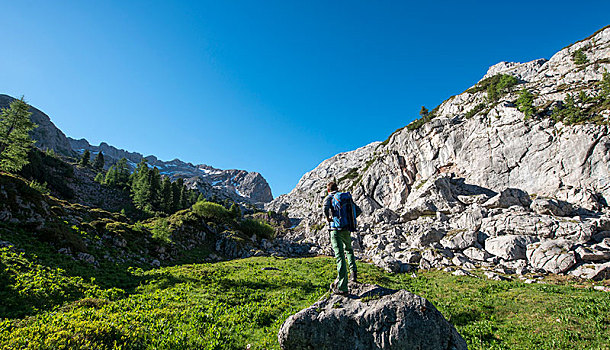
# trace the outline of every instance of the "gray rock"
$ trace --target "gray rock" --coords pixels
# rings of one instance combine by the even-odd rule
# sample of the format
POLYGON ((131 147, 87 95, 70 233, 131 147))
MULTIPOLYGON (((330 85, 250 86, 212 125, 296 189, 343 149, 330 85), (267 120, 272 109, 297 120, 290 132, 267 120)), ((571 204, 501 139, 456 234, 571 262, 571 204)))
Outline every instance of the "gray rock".
POLYGON ((94 256, 90 254, 82 252, 79 252, 77 256, 78 259, 87 263, 92 264, 97 264, 96 260, 94 256))
POLYGON ((288 318, 281 327, 278 336, 280 347, 287 350, 312 349, 360 350, 371 349, 424 349, 428 350, 467 349, 466 343, 456 330, 429 301, 405 290, 393 290, 371 285, 358 285, 350 284, 350 297, 334 295, 320 300, 307 309, 302 310, 288 318))
POLYGON ((494 255, 507 260, 526 259, 526 252, 528 244, 538 241, 538 237, 518 235, 508 235, 487 239, 485 242, 485 250, 494 255))
POLYGON ((529 196, 525 191, 519 189, 513 188, 508 188, 503 190, 498 194, 487 201, 482 205, 487 208, 508 208, 512 206, 516 206, 529 207, 532 201, 529 196))
POLYGON ((531 202, 530 208, 535 212, 539 214, 561 216, 570 216, 574 211, 573 207, 570 203, 562 201, 558 201, 553 199, 537 198, 531 202))
POLYGON ((453 250, 463 250, 470 247, 477 245, 478 233, 474 231, 460 230, 454 230, 449 232, 441 239, 440 244, 445 248, 453 250))
POLYGON ((602 245, 593 245, 591 246, 580 246, 576 248, 575 252, 579 258, 583 261, 588 262, 597 262, 610 260, 610 248, 602 245))
POLYGON ((608 279, 610 278, 610 262, 600 264, 588 263, 581 265, 577 267, 573 270, 568 273, 574 276, 585 279, 590 279, 598 281, 608 279))
POLYGON ((527 259, 530 265, 535 268, 543 270, 550 273, 564 273, 576 264, 576 260, 574 252, 570 250, 574 244, 574 243, 564 239, 559 239, 557 240, 549 240, 542 242, 538 242, 528 245, 527 250, 527 259))
POLYGON ((487 251, 475 247, 466 248, 463 252, 464 255, 473 260, 482 261, 484 261, 490 258, 492 256, 487 251))
POLYGON ((382 268, 386 271, 390 273, 398 273, 403 272, 403 263, 392 256, 388 255, 384 256, 377 256, 373 258, 373 263, 377 266, 382 268))

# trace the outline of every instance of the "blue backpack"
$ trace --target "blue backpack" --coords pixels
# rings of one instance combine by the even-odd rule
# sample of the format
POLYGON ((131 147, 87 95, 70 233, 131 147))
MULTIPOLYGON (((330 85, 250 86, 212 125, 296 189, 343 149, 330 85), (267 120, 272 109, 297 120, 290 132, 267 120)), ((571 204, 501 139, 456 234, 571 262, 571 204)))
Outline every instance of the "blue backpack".
POLYGON ((348 192, 338 192, 333 195, 332 200, 333 223, 333 227, 352 232, 357 231, 356 210, 356 206, 353 201, 351 194, 348 192))

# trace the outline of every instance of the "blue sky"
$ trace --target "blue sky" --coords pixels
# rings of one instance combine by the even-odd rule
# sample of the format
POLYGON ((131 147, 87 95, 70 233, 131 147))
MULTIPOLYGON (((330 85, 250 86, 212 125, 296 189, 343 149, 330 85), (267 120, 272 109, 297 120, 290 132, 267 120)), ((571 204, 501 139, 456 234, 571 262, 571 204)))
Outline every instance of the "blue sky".
POLYGON ((382 1, 34 1, 2 1, 2 45, 0 59, 0 92, 18 97, 24 94, 28 102, 46 112, 68 136, 87 139, 94 145, 103 141, 118 147, 169 160, 176 158, 197 164, 203 163, 220 168, 236 168, 261 172, 270 183, 274 196, 289 192, 304 173, 334 154, 386 139, 389 134, 416 118, 422 105, 431 109, 450 96, 461 92, 481 79, 488 67, 500 61, 528 61, 550 55, 610 23, 610 1, 513 1, 509 2, 443 1, 432 2, 382 1))

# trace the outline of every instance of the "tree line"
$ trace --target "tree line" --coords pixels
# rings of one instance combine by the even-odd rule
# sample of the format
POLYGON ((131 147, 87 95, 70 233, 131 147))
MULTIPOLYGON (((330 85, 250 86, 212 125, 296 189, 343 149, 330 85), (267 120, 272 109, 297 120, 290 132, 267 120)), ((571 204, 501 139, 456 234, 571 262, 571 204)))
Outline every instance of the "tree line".
MULTIPOLYGON (((111 166, 105 174, 101 170, 97 175, 95 180, 104 185, 121 189, 129 192, 135 207, 150 214, 158 212, 171 214, 179 210, 188 208, 196 202, 205 199, 199 191, 190 189, 185 185, 183 179, 179 178, 172 182, 168 176, 162 176, 156 167, 149 167, 146 159, 142 159, 132 174, 129 168, 127 158, 121 158, 118 162, 111 166)), ((103 155, 101 155, 102 162, 94 162, 94 168, 96 163, 101 163, 100 168, 103 168, 103 155)), ((99 152, 96 160, 101 157, 99 152)), ((87 159, 91 156, 87 154, 87 159)), ((82 160, 79 164, 83 165, 82 160)))

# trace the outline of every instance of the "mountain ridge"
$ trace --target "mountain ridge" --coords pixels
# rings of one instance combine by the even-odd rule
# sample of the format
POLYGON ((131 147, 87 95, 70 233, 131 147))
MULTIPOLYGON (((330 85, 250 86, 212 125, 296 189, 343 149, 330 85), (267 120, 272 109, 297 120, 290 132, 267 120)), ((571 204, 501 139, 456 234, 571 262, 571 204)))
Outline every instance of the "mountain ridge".
MULTIPOLYGON (((213 197, 257 205, 271 201, 273 197, 271 189, 266 180, 260 173, 236 169, 218 169, 205 164, 194 165, 176 158, 170 161, 163 161, 152 155, 144 156, 140 153, 127 151, 113 146, 105 142, 101 142, 99 146, 93 146, 85 138, 75 139, 67 136, 52 122, 50 117, 35 107, 31 106, 32 121, 38 125, 31 133, 31 137, 36 141, 35 145, 42 150, 47 150, 51 149, 62 156, 71 157, 82 156, 84 150, 90 150, 92 157, 101 151, 105 156, 105 170, 122 158, 126 158, 132 172, 143 158, 148 161, 149 166, 159 168, 162 175, 169 176, 172 181, 180 178, 184 179, 190 189, 197 189, 207 198, 213 197)), ((0 94, 0 108, 6 108, 15 98, 8 95, 0 94)))
POLYGON ((315 244, 319 254, 331 254, 320 207, 328 180, 336 180, 341 190, 349 190, 363 210, 360 229, 354 243, 363 257, 397 272, 415 266, 446 268, 469 266, 502 266, 515 272, 514 264, 522 264, 529 271, 566 272, 602 278, 610 268, 598 262, 609 260, 605 247, 597 246, 610 236, 610 216, 608 206, 610 199, 610 138, 609 133, 610 105, 608 93, 610 62, 610 26, 588 38, 562 49, 550 58, 521 63, 501 62, 489 68, 486 74, 471 88, 446 100, 428 114, 391 134, 386 141, 367 145, 355 150, 331 157, 303 176, 295 188, 266 205, 266 209, 285 212, 301 223, 291 236, 294 241, 315 244), (495 239, 503 240, 515 234, 518 239, 503 243, 505 249, 516 249, 523 253, 513 256, 494 249, 495 239), (578 249, 597 251, 594 271, 582 272, 592 259, 578 249), (571 263, 562 266, 544 266, 536 253, 551 261, 566 259, 571 263), (468 239, 459 234, 458 243, 448 238, 459 232, 468 232, 468 239), (469 248, 478 249, 476 259, 469 248), (568 255, 549 253, 563 251, 568 255), (532 254, 526 259, 525 249, 532 254))

